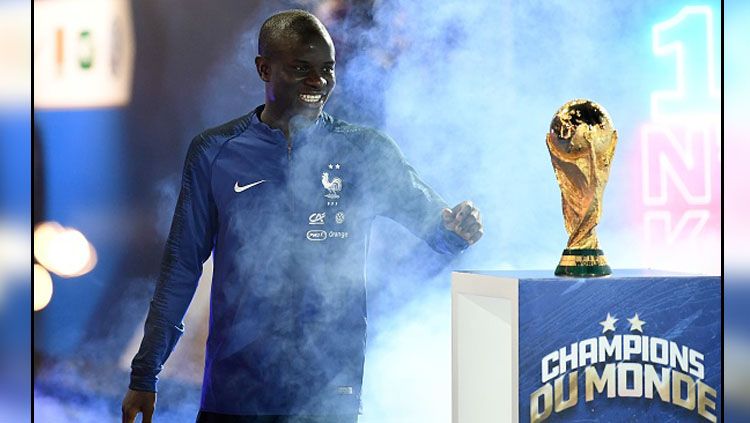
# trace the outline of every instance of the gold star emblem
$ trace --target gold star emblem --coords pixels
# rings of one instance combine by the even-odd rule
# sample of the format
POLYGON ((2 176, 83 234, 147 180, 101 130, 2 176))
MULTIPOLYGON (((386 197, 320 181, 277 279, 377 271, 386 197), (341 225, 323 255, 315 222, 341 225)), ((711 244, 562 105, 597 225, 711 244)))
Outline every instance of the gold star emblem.
POLYGON ((636 331, 636 330, 642 333, 643 333, 643 329, 642 327, 646 322, 639 319, 639 317, 637 312, 633 318, 630 318, 626 319, 630 322, 631 326, 630 329, 632 331, 636 331))
POLYGON ((603 326, 602 333, 607 333, 605 332, 610 331, 614 332, 615 330, 615 323, 620 319, 617 319, 610 315, 610 313, 607 313, 607 318, 603 321, 598 323, 603 326))

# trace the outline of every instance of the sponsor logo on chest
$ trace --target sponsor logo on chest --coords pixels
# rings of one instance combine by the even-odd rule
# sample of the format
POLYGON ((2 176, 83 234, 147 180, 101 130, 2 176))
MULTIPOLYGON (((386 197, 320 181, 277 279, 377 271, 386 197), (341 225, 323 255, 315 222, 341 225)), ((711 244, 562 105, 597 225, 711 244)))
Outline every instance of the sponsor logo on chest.
MULTIPOLYGON (((320 179, 322 188, 321 193, 325 202, 325 207, 337 207, 342 199, 345 183, 342 174, 342 164, 338 163, 328 163, 322 171, 320 179)), ((339 230, 309 229, 306 233, 306 239, 310 241, 318 242, 330 239, 345 239, 349 238, 349 231, 339 230)), ((308 216, 308 225, 321 226, 326 225, 326 211, 313 211, 308 216)), ((346 219, 345 211, 336 209, 333 220, 337 226, 343 225, 346 219)))

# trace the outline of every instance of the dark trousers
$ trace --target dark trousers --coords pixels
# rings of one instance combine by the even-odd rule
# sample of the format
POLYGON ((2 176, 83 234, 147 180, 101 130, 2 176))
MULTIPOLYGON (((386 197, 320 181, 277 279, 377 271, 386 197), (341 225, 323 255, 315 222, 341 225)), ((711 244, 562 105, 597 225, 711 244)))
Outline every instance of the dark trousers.
POLYGON ((279 416, 275 415, 259 416, 244 416, 223 414, 200 411, 196 419, 196 423, 357 423, 358 417, 357 415, 303 416, 279 416))

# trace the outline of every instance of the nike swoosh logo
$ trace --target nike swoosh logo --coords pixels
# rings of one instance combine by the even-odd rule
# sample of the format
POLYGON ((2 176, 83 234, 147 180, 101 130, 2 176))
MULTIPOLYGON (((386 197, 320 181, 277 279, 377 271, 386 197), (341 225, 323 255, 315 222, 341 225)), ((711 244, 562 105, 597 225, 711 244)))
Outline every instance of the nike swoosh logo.
POLYGON ((266 182, 266 180, 260 180, 247 185, 240 186, 238 182, 239 181, 235 182, 234 189, 235 193, 240 193, 248 189, 258 185, 264 182, 266 182))

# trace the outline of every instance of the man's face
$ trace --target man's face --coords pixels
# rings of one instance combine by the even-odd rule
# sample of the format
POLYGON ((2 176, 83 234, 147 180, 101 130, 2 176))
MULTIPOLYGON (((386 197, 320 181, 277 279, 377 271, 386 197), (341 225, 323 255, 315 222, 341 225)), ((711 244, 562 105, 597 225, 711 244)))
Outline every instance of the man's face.
POLYGON ((298 114, 311 120, 317 118, 335 85, 335 50, 329 38, 318 32, 313 32, 308 34, 289 38, 279 45, 277 50, 270 58, 261 58, 261 63, 265 62, 268 66, 266 73, 261 70, 261 76, 267 84, 267 106, 274 115, 288 119, 298 114))

